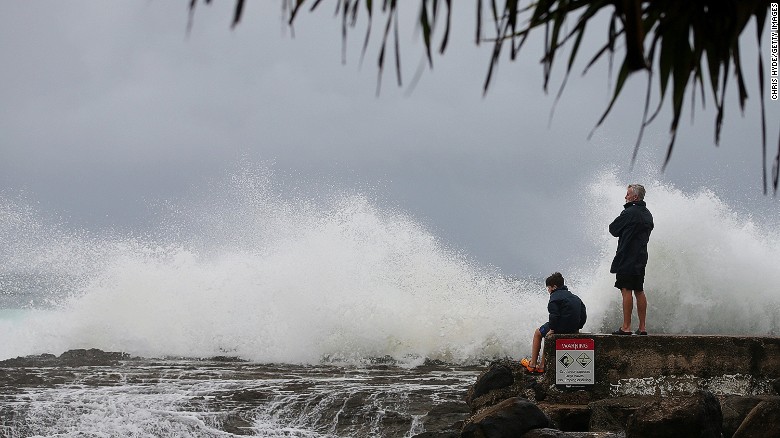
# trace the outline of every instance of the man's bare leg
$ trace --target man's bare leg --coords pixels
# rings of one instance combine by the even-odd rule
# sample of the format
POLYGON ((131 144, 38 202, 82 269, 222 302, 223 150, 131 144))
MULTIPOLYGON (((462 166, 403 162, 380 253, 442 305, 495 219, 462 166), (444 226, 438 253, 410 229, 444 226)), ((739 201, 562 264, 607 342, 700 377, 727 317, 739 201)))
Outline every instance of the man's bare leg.
POLYGON ((637 310, 639 322, 639 326, 638 328, 640 332, 646 332, 646 322, 647 300, 644 291, 635 291, 636 298, 637 304, 637 310))
POLYGON ((622 297, 623 319, 623 324, 621 330, 625 332, 631 332, 631 322, 633 307, 633 300, 632 291, 624 288, 621 289, 622 297))

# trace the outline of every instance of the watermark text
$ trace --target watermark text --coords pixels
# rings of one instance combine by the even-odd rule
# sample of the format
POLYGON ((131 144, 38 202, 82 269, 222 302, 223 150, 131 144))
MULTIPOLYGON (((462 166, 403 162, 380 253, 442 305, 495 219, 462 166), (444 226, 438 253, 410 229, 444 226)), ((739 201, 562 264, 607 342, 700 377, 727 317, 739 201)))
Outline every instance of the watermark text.
POLYGON ((778 41, 778 16, 780 12, 778 10, 778 2, 772 2, 770 6, 770 44, 769 49, 770 71, 770 81, 769 88, 771 100, 777 101, 780 93, 780 78, 778 72, 779 63, 778 58, 778 53, 780 49, 778 41))

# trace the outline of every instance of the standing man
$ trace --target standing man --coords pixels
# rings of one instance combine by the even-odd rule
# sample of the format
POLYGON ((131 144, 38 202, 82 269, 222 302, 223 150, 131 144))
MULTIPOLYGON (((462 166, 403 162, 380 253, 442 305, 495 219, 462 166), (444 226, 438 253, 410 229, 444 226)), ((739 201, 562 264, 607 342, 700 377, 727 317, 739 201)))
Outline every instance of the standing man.
POLYGON ((615 287, 621 290, 622 296, 623 325, 611 334, 618 335, 631 335, 631 320, 633 308, 633 300, 632 291, 636 299, 639 324, 636 334, 647 335, 646 328, 646 319, 647 301, 643 286, 646 265, 648 260, 647 246, 650 234, 654 227, 653 218, 644 201, 645 189, 641 184, 630 184, 627 189, 623 211, 609 226, 609 231, 614 237, 618 237, 617 251, 612 263, 610 272, 616 274, 615 287))

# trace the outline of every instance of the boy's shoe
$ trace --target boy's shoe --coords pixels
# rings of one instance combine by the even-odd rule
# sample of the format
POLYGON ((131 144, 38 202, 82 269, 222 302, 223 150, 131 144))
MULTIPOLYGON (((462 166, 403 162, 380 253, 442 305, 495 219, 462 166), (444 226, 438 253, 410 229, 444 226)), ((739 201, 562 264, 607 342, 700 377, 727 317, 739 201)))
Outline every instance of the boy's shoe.
POLYGON ((620 328, 612 332, 613 335, 632 335, 632 332, 630 331, 624 331, 620 328))
POLYGON ((524 366, 529 373, 543 373, 544 369, 537 366, 535 367, 530 366, 530 359, 528 358, 523 358, 520 362, 521 365, 524 366))
POLYGON ((640 331, 638 328, 635 333, 637 335, 641 335, 645 336, 649 334, 645 331, 640 331))

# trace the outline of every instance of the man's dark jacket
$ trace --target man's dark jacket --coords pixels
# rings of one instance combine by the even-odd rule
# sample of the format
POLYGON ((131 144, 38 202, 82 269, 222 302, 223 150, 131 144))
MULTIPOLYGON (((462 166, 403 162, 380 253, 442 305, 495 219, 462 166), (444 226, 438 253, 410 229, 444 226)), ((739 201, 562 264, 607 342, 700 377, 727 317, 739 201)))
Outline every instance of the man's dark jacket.
POLYGON ((616 254, 611 265, 611 273, 630 275, 645 275, 645 269, 648 259, 647 246, 651 232, 654 227, 653 218, 644 201, 634 201, 625 204, 622 212, 609 226, 609 230, 612 235, 619 238, 616 254))
POLYGON ((566 286, 560 286, 550 294, 550 299, 548 304, 549 320, 549 328, 558 334, 576 333, 583 327, 587 319, 586 307, 580 298, 570 292, 566 286))

